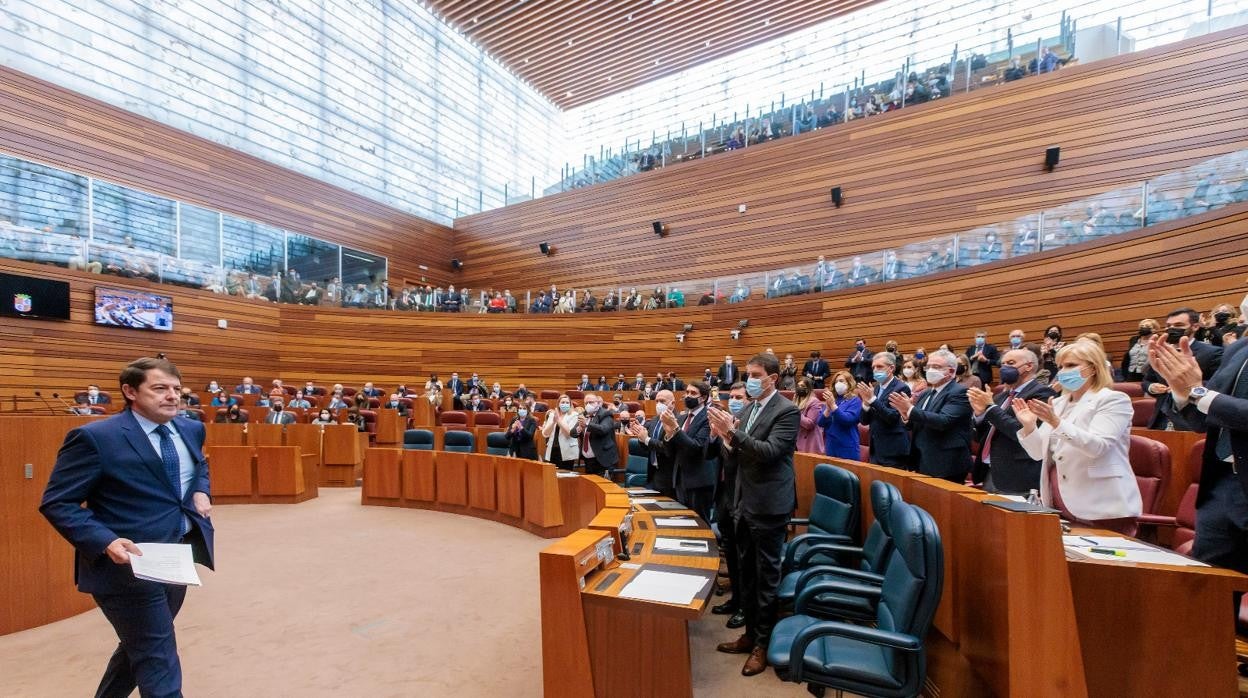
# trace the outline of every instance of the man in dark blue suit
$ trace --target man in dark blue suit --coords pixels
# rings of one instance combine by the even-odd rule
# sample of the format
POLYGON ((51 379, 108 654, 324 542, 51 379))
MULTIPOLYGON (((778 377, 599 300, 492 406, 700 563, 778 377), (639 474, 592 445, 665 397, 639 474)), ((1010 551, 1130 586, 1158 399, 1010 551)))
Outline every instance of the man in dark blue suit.
POLYGON ((136 543, 190 543, 197 562, 212 567, 213 535, 210 513, 208 466, 201 452, 205 433, 202 424, 177 416, 181 377, 176 367, 165 359, 142 358, 126 366, 119 378, 127 409, 113 417, 78 427, 67 434, 46 488, 40 511, 76 549, 75 576, 79 590, 92 595, 121 640, 110 660, 96 693, 97 697, 127 696, 138 686, 141 696, 181 696, 181 672, 174 633, 174 620, 185 598, 185 587, 135 579, 129 566, 130 555, 142 555, 136 543))
POLYGON ((986 388, 993 380, 993 368, 1000 365, 1000 355, 998 349, 986 341, 986 332, 981 330, 976 333, 974 344, 965 351, 970 365, 970 371, 981 380, 982 385, 986 388))
POLYGON ((958 358, 951 352, 939 349, 928 357, 926 376, 929 388, 916 399, 895 392, 889 396, 890 405, 898 410, 902 419, 911 429, 918 473, 959 483, 964 482, 971 466, 970 446, 972 427, 972 412, 966 388, 954 380, 958 358))
POLYGON ((687 386, 684 397, 685 412, 678 416, 670 412, 663 414, 663 446, 673 457, 675 465, 675 483, 678 501, 693 510, 709 524, 718 472, 717 462, 718 444, 711 438, 705 402, 711 392, 709 386, 701 381, 693 381, 687 386))
POLYGON ((889 352, 874 354, 871 365, 874 388, 862 382, 858 384, 857 391, 863 405, 860 422, 869 426, 869 459, 870 463, 908 469, 910 465, 911 440, 909 432, 897 409, 890 405, 889 397, 895 393, 909 397, 911 393, 909 385, 895 377, 896 356, 889 352))

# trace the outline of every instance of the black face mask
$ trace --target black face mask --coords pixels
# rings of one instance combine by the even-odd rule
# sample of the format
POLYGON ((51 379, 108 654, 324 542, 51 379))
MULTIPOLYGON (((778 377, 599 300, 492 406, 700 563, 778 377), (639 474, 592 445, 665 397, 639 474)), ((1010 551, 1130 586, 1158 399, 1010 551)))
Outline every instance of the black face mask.
POLYGON ((1052 331, 1047 333, 1047 337, 1055 341, 1060 340, 1061 336, 1060 332, 1052 331))
POLYGON ((281 404, 275 404, 273 407, 274 411, 279 412, 283 411, 283 405, 281 404))
POLYGON ((799 396, 803 396, 808 395, 810 391, 808 387, 802 386, 798 386, 795 390, 795 394, 799 396))
POLYGON ((1187 329, 1183 328, 1167 328, 1166 331, 1168 343, 1176 345, 1180 343, 1181 338, 1187 335, 1187 329))
POLYGON ((1143 327, 1139 329, 1139 336, 1144 337, 1149 336, 1153 333, 1151 328, 1143 327))
POLYGON ((956 370, 956 374, 959 375, 964 375, 966 371, 966 367, 963 365, 959 364, 956 370))
POLYGON ((1219 312, 1214 314, 1214 318, 1217 325, 1225 325, 1229 320, 1232 315, 1228 312, 1219 312))
POLYGON ((700 399, 695 397, 689 396, 685 396, 684 403, 687 409, 692 410, 697 408, 700 403, 700 399))

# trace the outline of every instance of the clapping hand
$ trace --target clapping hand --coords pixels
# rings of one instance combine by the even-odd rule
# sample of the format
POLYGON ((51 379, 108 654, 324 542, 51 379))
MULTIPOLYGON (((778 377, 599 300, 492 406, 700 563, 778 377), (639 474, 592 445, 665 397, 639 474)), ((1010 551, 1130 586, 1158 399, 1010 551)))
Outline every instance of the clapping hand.
POLYGON ((1060 419, 1052 407, 1051 402, 1033 399, 1028 401, 1028 408, 1036 415, 1039 420, 1049 424, 1052 428, 1057 428, 1060 423, 1060 419))
POLYGON ((1038 420, 1038 416, 1031 410, 1027 401, 1020 398, 1013 398, 1011 402, 1014 415, 1022 425, 1024 434, 1028 434, 1035 430, 1038 420))
POLYGON ((735 430, 735 426, 737 421, 730 413, 723 410, 711 410, 707 412, 711 430, 714 435, 721 438, 727 438, 730 433, 735 430))
POLYGON ((970 387, 968 390, 968 398, 975 414, 980 415, 984 413, 992 403, 992 393, 986 390, 970 387))
POLYGON ((647 435, 647 431, 640 423, 632 422, 626 426, 626 431, 631 436, 640 439, 644 439, 647 435))
POLYGON ((859 383, 855 389, 856 394, 865 405, 873 399, 873 391, 871 387, 864 383, 859 383))
POLYGON ((1149 342, 1149 363, 1166 380, 1174 394, 1186 400, 1191 389, 1201 385, 1203 378, 1200 366, 1191 349, 1191 338, 1182 337, 1177 347, 1166 342, 1166 335, 1155 335, 1149 342))
POLYGON ((834 391, 829 389, 824 389, 821 394, 825 407, 825 411, 829 413, 835 411, 838 406, 836 402, 836 396, 834 391))
POLYGON ((914 407, 914 401, 911 397, 899 392, 893 392, 889 394, 888 399, 890 406, 897 410, 904 420, 908 420, 911 413, 914 407))

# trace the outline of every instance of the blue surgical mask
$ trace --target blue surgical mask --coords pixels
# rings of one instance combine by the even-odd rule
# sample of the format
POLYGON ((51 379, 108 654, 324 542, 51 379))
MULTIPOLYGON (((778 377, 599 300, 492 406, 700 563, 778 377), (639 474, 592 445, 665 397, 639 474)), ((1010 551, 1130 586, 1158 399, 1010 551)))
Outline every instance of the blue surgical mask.
POLYGON ((983 337, 976 337, 975 342, 976 346, 982 346, 985 342, 985 338, 983 337))
POLYGON ((753 377, 747 379, 746 388, 747 393, 750 397, 757 398, 763 394, 764 389, 762 379, 753 377))
POLYGON ((563 403, 559 405, 559 410, 564 413, 569 412, 571 408, 571 404, 563 403))
POLYGON ((729 411, 735 415, 741 412, 745 405, 745 401, 740 399, 730 398, 728 402, 729 411))
POLYGON ((1018 337, 1011 337, 1010 340, 1011 346, 1015 347, 1019 347, 1022 343, 1022 338, 1018 337))
POLYGON ((1082 374, 1081 369, 1065 369, 1057 372, 1056 377, 1057 380, 1065 390, 1073 392, 1078 390, 1084 386, 1087 380, 1082 374))
POLYGON ((873 371, 873 377, 874 381, 878 383, 882 383, 888 380, 889 376, 887 372, 883 371, 873 371))
POLYGON ((919 352, 914 355, 915 360, 920 360, 924 359, 926 355, 923 352, 919 352))
POLYGON ((527 409, 519 409, 517 412, 518 417, 523 418, 527 417, 528 413, 527 409))

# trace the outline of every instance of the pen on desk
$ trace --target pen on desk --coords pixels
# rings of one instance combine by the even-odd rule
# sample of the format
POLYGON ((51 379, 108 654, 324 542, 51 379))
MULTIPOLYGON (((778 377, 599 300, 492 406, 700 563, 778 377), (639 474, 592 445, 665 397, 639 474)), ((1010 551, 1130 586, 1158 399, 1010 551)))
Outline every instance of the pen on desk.
POLYGON ((1126 557, 1126 552, 1121 550, 1094 547, 1089 549, 1091 552, 1122 557, 1126 557))
POLYGON ((1093 545, 1094 546, 1098 545, 1098 541, 1086 537, 1080 536, 1079 537, 1079 538, 1093 545))

